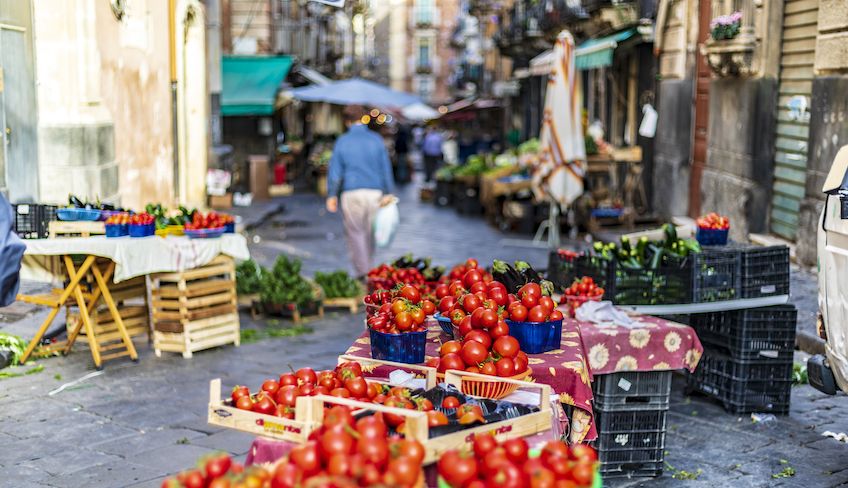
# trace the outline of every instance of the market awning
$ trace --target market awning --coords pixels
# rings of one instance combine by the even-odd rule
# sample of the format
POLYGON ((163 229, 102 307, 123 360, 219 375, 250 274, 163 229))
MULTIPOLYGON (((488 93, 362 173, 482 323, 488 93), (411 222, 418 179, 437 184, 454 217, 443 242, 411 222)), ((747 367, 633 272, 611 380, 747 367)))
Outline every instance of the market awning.
MULTIPOLYGON (((636 32, 636 28, 631 28, 606 37, 591 39, 584 42, 575 50, 575 65, 578 70, 593 69, 612 65, 613 53, 618 44, 632 37, 636 32)), ((553 70, 554 50, 548 50, 531 59, 529 65, 529 74, 535 76, 546 76, 553 70)))
POLYGON ((584 42, 576 49, 575 54, 576 54, 575 65, 578 70, 585 70, 598 68, 612 65, 613 57, 613 53, 618 44, 632 37, 636 32, 636 28, 631 28, 606 37, 591 39, 584 42))
POLYGON ((277 91, 291 68, 294 58, 290 56, 223 56, 222 61, 222 83, 221 106, 222 115, 229 116, 271 115, 274 111, 277 91))
POLYGON ((371 81, 358 78, 345 79, 347 80, 334 81, 329 84, 321 86, 314 85, 295 89, 291 92, 294 99, 309 102, 322 102, 340 105, 362 105, 387 108, 396 107, 401 108, 421 101, 417 96, 394 90, 388 87, 371 81))

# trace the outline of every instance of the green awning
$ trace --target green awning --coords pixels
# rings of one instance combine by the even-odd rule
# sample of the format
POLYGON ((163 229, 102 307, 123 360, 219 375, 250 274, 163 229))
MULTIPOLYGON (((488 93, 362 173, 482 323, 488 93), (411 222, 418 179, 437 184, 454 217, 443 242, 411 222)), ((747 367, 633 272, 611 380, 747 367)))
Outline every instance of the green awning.
POLYGON ((272 115, 274 111, 274 106, 278 89, 292 66, 293 60, 292 56, 223 56, 222 61, 222 82, 221 105, 222 116, 272 115))
POLYGON ((613 57, 613 53, 618 44, 632 37, 636 32, 636 28, 631 28, 606 37, 587 40, 578 47, 575 52, 575 65, 578 70, 585 70, 598 68, 612 65, 613 57))

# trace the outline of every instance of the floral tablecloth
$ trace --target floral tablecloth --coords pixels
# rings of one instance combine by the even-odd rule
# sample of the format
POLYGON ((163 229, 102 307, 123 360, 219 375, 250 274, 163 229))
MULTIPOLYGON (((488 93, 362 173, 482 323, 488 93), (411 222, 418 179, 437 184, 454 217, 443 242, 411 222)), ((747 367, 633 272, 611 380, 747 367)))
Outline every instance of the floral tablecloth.
POLYGON ((635 327, 627 327, 610 324, 602 325, 589 322, 580 322, 574 319, 566 319, 565 323, 578 328, 589 366, 592 375, 607 374, 624 371, 676 370, 683 368, 694 371, 703 353, 703 348, 695 331, 691 327, 656 317, 639 315, 630 317, 635 320, 635 327))
MULTIPOLYGON (((597 433, 594 425, 592 403, 593 399, 589 372, 576 323, 563 323, 561 348, 546 353, 529 355, 529 363, 533 372, 529 380, 550 385, 562 403, 574 407, 570 421, 569 441, 575 443, 597 439, 597 433)), ((432 324, 429 329, 427 338, 426 353, 427 357, 437 357, 440 344, 447 339, 437 324, 432 324)), ((366 329, 345 354, 363 357, 370 357, 370 340, 366 329)), ((562 422, 568 422, 568 418, 562 418, 562 422)))

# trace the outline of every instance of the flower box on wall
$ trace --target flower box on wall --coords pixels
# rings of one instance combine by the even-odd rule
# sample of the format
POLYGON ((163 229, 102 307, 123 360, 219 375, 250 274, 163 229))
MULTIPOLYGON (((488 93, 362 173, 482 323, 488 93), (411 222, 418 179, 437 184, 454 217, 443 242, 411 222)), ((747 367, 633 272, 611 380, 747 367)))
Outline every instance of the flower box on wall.
POLYGON ((731 39, 716 40, 708 39, 702 49, 708 65, 713 72, 720 77, 748 77, 753 76, 758 72, 755 61, 756 41, 753 37, 741 35, 731 39))

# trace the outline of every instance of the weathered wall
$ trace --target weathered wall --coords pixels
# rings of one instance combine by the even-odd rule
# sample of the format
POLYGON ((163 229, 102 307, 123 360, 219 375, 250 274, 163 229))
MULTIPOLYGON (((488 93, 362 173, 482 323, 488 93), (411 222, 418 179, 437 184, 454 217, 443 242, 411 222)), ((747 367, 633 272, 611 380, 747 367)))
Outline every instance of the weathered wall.
POLYGON ((768 210, 772 184, 773 166, 775 111, 777 92, 777 80, 770 78, 742 79, 733 78, 712 80, 710 91, 710 115, 707 162, 702 181, 702 207, 729 216, 731 220, 731 238, 741 241, 747 240, 748 233, 766 231, 768 210))
POLYGON ((664 217, 687 214, 688 205, 688 193, 691 162, 692 112, 692 102, 694 83, 691 78, 662 80, 658 86, 658 124, 655 137, 653 171, 653 207, 658 214, 664 217))
POLYGON ((816 264, 816 228, 824 201, 821 189, 825 178, 830 169, 835 155, 839 148, 848 143, 848 4, 843 0, 820 0, 819 19, 815 59, 815 71, 817 76, 813 82, 809 139, 808 165, 805 195, 801 202, 796 254, 799 261, 808 265, 816 264))

